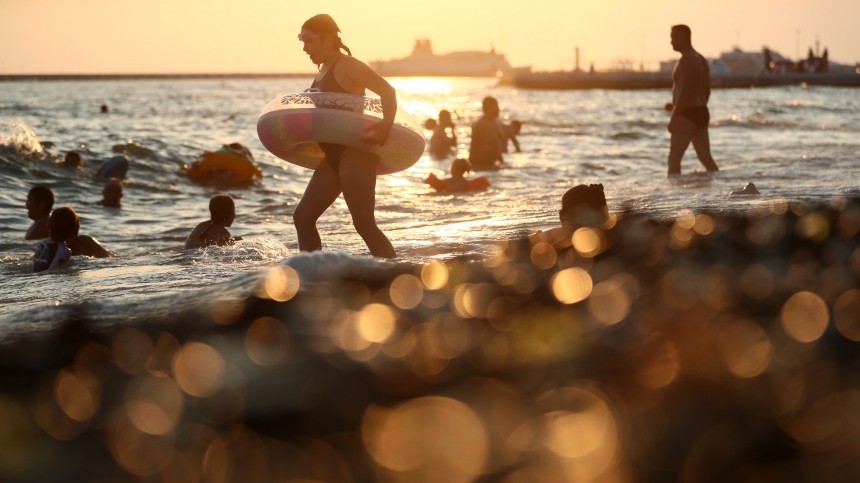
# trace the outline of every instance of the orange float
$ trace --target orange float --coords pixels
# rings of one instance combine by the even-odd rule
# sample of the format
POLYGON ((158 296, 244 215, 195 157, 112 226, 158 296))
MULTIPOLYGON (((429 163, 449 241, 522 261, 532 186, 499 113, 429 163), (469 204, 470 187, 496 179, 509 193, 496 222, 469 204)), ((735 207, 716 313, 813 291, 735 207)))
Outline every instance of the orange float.
POLYGON ((249 150, 240 144, 233 143, 213 152, 205 151, 196 161, 186 168, 188 176, 193 180, 202 183, 211 182, 231 184, 249 184, 254 181, 262 178, 262 172, 256 165, 249 150))

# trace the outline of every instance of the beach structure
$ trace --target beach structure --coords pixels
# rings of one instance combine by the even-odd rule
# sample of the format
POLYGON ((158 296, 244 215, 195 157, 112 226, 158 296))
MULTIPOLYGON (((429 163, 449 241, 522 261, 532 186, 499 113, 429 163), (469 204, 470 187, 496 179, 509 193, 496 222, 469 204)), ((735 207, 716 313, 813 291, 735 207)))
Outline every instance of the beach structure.
MULTIPOLYGON (((760 52, 745 52, 738 48, 722 53, 717 59, 709 59, 711 71, 711 88, 738 88, 795 85, 811 85, 853 87, 860 87, 860 72, 853 66, 844 65, 831 61, 827 49, 822 53, 814 53, 811 47, 806 58, 794 61, 765 46, 760 52)), ((613 89, 624 90, 647 89, 670 89, 672 85, 672 71, 677 59, 660 62, 659 71, 649 71, 626 69, 617 69, 609 71, 584 70, 537 72, 519 70, 511 72, 500 79, 500 84, 532 89, 613 89)))

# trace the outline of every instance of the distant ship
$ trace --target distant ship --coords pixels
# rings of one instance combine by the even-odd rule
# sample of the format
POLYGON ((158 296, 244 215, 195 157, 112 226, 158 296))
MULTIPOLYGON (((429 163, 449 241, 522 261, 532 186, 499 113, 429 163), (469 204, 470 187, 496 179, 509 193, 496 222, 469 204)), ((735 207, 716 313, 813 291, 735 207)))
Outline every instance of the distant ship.
POLYGON ((496 52, 494 48, 489 51, 462 51, 443 54, 434 54, 429 39, 417 39, 413 51, 409 56, 397 59, 370 62, 371 67, 382 76, 459 76, 482 77, 499 77, 514 71, 504 55, 496 52))

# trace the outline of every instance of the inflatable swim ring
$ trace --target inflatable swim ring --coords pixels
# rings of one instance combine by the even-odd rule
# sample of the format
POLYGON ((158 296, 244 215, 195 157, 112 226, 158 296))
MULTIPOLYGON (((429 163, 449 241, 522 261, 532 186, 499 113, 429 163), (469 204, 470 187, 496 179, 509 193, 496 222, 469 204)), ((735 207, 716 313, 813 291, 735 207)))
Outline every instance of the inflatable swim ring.
POLYGON ((407 113, 398 108, 388 139, 384 145, 368 147, 363 141, 364 131, 382 119, 382 110, 379 99, 342 93, 320 92, 306 92, 284 95, 273 100, 266 105, 258 120, 257 127, 258 135, 263 145, 276 156, 296 165, 314 169, 324 157, 318 142, 339 144, 368 151, 380 157, 377 174, 387 174, 404 170, 415 164, 424 152, 425 144, 420 125, 407 113))
POLYGON ((262 172, 256 165, 250 152, 245 147, 238 144, 229 145, 213 152, 205 151, 198 159, 187 168, 188 176, 193 180, 199 182, 213 181, 240 184, 247 184, 262 177, 262 172))
POLYGON ((123 155, 117 155, 103 162, 97 171, 96 177, 103 180, 106 180, 112 177, 119 178, 125 178, 129 165, 129 161, 127 157, 123 155))

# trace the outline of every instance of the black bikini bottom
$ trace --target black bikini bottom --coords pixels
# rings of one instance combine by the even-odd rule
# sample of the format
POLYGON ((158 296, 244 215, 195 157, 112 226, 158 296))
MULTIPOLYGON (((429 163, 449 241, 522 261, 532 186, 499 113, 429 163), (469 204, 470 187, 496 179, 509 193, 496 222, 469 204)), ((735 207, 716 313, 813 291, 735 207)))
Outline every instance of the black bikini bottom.
POLYGON ((324 161, 330 164, 335 170, 339 170, 339 164, 343 153, 347 147, 344 145, 328 143, 318 143, 325 156, 324 161))

